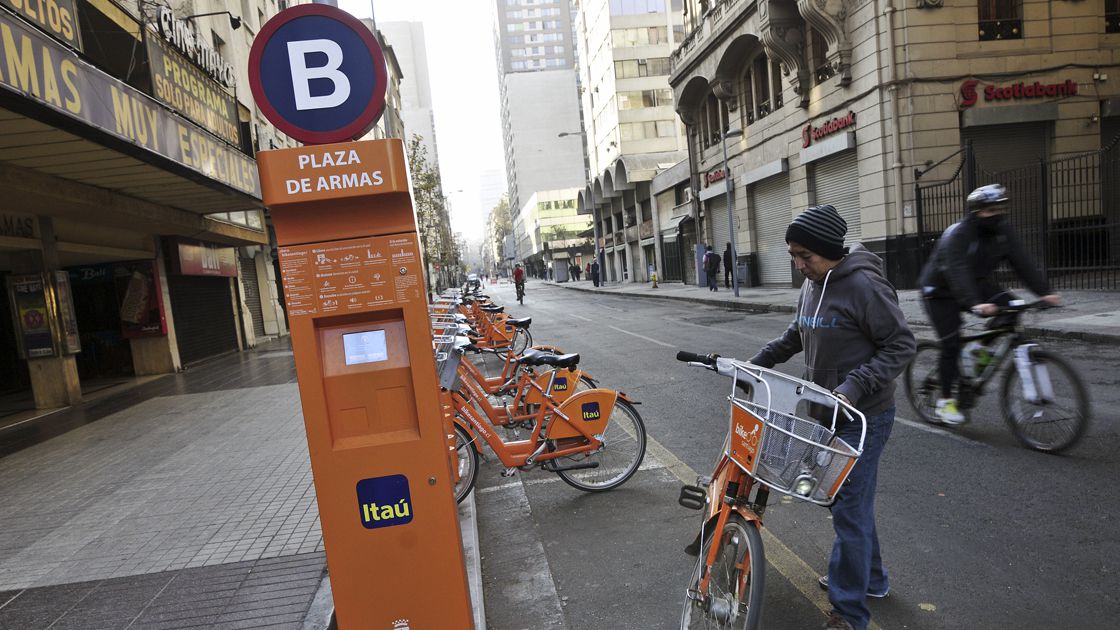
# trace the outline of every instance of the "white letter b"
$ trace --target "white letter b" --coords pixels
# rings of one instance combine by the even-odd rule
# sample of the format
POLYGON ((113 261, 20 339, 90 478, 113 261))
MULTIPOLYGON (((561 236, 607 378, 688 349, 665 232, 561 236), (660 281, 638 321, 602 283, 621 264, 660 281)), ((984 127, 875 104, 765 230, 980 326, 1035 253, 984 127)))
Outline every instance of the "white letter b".
POLYGON ((350 83, 347 77, 338 70, 343 60, 343 54, 339 45, 333 41, 323 39, 288 42, 287 46, 292 77, 295 101, 297 110, 321 109, 335 107, 345 102, 350 94, 350 83), (311 79, 326 79, 331 81, 334 87, 331 93, 318 96, 311 96, 309 86, 311 79), (313 68, 307 68, 307 54, 315 52, 322 53, 328 57, 325 65, 313 68))

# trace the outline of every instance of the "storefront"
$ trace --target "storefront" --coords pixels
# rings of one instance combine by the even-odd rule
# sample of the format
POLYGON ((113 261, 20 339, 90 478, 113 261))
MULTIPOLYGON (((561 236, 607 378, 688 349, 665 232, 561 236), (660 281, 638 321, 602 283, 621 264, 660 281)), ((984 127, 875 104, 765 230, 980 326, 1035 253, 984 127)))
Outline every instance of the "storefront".
MULTIPOLYGON (((256 167, 230 86, 217 84, 191 61, 158 41, 154 25, 142 25, 109 3, 103 5, 116 13, 109 19, 90 4, 80 2, 79 30, 52 32, 50 23, 34 24, 0 5, 0 24, 5 36, 0 51, 0 184, 4 191, 4 207, 0 212, 0 276, 4 276, 0 332, 0 377, 4 388, 24 393, 28 407, 53 408, 80 402, 85 385, 100 379, 173 372, 189 360, 238 346, 231 278, 237 276, 237 262, 219 278, 167 273, 179 254, 166 243, 175 238, 201 239, 226 248, 267 244, 256 167), (180 79, 207 91, 203 103, 187 102, 199 96, 174 91, 180 79), (132 72, 126 81, 116 77, 135 67, 146 69, 150 76, 132 72)), ((75 11, 72 3, 60 3, 68 13, 75 11)))
POLYGON ((759 278, 763 285, 770 286, 788 287, 792 281, 790 259, 784 237, 791 215, 788 174, 782 173, 756 182, 750 187, 752 198, 751 206, 755 217, 756 241, 754 250, 757 256, 760 269, 759 278))

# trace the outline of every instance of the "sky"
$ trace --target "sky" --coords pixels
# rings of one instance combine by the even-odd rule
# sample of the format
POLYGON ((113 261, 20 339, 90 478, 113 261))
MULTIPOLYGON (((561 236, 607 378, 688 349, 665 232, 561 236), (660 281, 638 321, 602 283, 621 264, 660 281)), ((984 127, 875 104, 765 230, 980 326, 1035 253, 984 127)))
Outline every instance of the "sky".
POLYGON ((368 18, 373 8, 376 22, 417 21, 424 24, 440 166, 445 193, 451 200, 453 231, 462 232, 469 241, 481 240, 485 227, 485 218, 491 208, 481 208, 479 175, 485 170, 494 168, 504 173, 504 163, 496 64, 492 36, 492 0, 339 0, 339 7, 360 18, 368 18))

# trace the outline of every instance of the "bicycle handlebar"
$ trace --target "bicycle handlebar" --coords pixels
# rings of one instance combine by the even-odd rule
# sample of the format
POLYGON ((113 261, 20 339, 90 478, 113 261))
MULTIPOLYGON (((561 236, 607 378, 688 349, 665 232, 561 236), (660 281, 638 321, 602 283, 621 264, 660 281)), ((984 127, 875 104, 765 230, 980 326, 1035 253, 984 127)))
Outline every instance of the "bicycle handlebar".
POLYGON ((692 362, 701 363, 708 366, 715 366, 718 355, 712 354, 706 355, 702 355, 681 350, 677 353, 676 358, 678 361, 687 362, 692 362))

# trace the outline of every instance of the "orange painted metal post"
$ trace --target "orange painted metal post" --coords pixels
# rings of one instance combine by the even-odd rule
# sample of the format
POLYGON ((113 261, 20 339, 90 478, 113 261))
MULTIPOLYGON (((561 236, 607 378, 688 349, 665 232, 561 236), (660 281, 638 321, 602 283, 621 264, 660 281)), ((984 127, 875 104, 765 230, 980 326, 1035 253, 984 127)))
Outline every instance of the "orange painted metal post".
POLYGON ((338 623, 341 629, 470 629, 473 625, 457 515, 448 463, 448 440, 441 409, 419 243, 402 141, 394 139, 319 145, 257 153, 264 200, 270 210, 280 248, 279 256, 313 473, 338 623))

